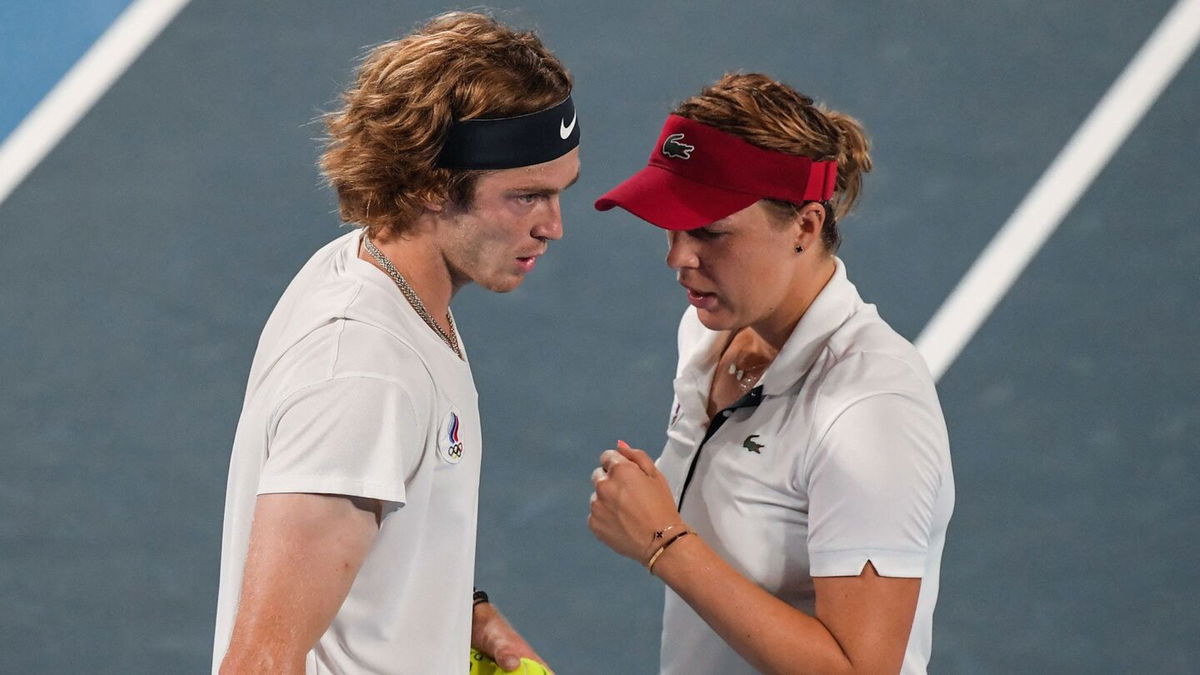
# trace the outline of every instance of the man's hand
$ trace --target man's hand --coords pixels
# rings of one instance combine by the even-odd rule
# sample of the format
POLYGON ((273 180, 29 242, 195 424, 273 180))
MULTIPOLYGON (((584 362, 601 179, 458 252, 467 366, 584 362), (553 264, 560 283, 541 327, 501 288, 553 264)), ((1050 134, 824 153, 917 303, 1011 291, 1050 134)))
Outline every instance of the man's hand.
POLYGON ((494 660, 505 670, 514 671, 519 668, 521 658, 528 658, 540 663, 549 669, 548 665, 516 631, 490 602, 482 602, 474 606, 472 620, 471 646, 494 660))

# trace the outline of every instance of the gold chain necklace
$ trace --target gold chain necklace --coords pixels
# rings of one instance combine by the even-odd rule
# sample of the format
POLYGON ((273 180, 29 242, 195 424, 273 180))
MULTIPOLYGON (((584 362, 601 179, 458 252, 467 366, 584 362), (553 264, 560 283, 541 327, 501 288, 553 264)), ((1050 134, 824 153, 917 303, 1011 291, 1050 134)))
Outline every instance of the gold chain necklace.
POLYGON ((448 309, 446 316, 449 328, 449 333, 443 331, 417 295, 415 291, 386 256, 374 245, 369 236, 363 236, 364 246, 367 251, 393 280, 406 299, 420 317, 429 327, 435 331, 461 360, 462 355, 458 342, 455 323, 448 309))

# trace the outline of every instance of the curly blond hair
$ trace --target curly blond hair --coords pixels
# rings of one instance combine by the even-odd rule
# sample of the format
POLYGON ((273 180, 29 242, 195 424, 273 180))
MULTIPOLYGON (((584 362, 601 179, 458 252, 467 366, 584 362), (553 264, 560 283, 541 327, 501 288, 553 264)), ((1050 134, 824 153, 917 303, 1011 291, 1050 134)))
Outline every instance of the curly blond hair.
POLYGON ((356 81, 342 96, 343 108, 324 116, 329 139, 319 165, 338 195, 341 220, 367 227, 373 236, 383 230, 399 235, 427 206, 448 201, 469 205, 475 181, 482 172, 438 168, 434 164, 452 122, 474 118, 515 116, 541 110, 568 97, 572 86, 572 76, 532 31, 516 31, 481 13, 451 12, 437 16, 405 38, 380 45, 369 52, 357 72, 356 81))
MULTIPOLYGON (((829 252, 835 252, 841 242, 835 223, 849 213, 861 194, 863 174, 872 168, 869 141, 860 123, 850 116, 828 109, 783 83, 759 73, 729 73, 697 95, 687 99, 678 105, 673 113, 739 136, 759 148, 808 157, 816 161, 837 160, 838 172, 834 196, 827 205, 827 215, 821 238, 829 252)), ((789 217, 800 206, 777 200, 767 200, 781 217, 789 217)))

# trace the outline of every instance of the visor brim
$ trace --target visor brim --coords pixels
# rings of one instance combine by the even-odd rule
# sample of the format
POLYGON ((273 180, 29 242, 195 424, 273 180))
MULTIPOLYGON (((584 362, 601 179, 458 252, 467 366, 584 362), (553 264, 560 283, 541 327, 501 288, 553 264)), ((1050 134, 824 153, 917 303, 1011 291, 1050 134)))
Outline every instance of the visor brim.
POLYGON ((605 211, 617 206, 658 227, 669 230, 690 230, 705 226, 754 204, 761 198, 752 194, 715 187, 694 181, 657 166, 648 165, 599 198, 593 206, 598 210, 605 211))

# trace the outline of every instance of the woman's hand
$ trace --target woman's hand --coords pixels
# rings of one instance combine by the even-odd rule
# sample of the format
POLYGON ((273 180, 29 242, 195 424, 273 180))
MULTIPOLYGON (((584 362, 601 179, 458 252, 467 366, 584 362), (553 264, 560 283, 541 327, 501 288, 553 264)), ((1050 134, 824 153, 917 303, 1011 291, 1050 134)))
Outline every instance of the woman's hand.
POLYGON ((655 539, 655 534, 672 525, 681 530, 683 524, 666 480, 646 453, 619 441, 617 449, 605 450, 600 457, 600 466, 593 471, 592 480, 595 491, 592 495, 588 526, 597 538, 616 552, 645 565, 649 557, 662 542, 655 539))

